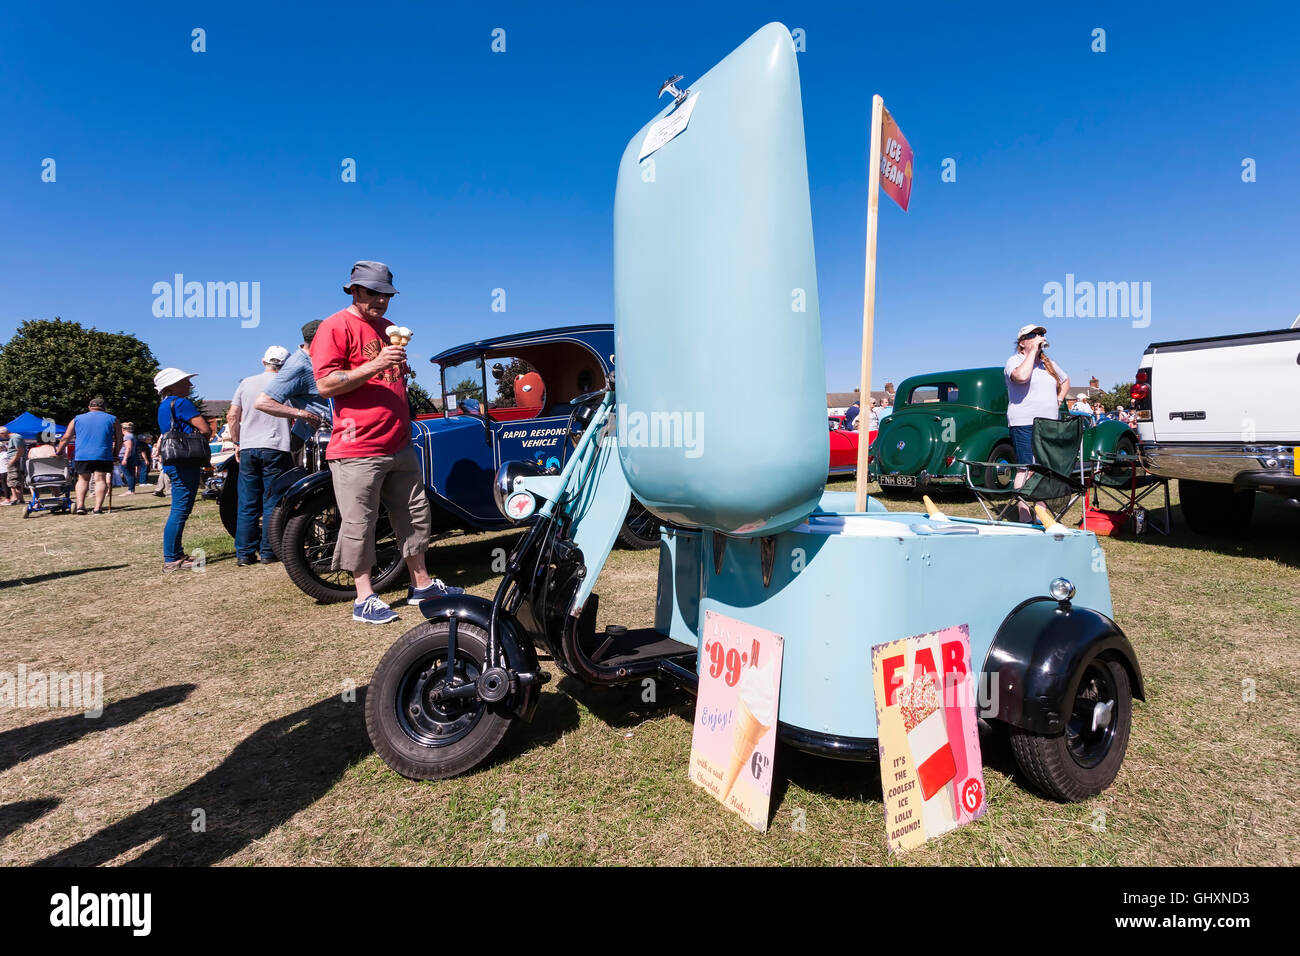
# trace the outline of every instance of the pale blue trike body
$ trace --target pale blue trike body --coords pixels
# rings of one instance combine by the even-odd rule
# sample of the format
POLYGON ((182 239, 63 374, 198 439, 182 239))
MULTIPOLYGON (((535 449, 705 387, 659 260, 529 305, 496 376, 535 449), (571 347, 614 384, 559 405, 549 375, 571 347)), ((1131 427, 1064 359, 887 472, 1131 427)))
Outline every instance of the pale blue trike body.
MULTIPOLYGON (((701 652, 704 612, 713 611, 783 635, 784 647, 778 714, 778 738, 805 751, 846 759, 874 758, 877 734, 871 647, 958 624, 969 627, 973 666, 984 674, 989 721, 1010 727, 1020 764, 1075 760, 1046 774, 1029 771, 1036 785, 1060 799, 1080 799, 1109 785, 1124 755, 1132 696, 1142 694, 1141 677, 1130 644, 1114 623, 1104 558, 1091 532, 890 511, 874 499, 858 514, 852 493, 826 493, 825 377, 796 54, 786 28, 770 23, 702 77, 630 141, 620 164, 615 205, 615 388, 576 401, 572 427, 578 445, 560 474, 541 474, 527 464, 503 465, 497 480, 498 503, 509 517, 539 517, 514 553, 494 603, 458 598, 425 607, 431 655, 418 664, 385 658, 372 738, 386 711, 474 702, 520 718, 531 715, 542 676, 533 647, 545 646, 561 669, 586 683, 607 685, 667 677, 691 687, 701 652), (654 628, 596 627, 599 581, 632 494, 669 524, 661 544, 654 628), (420 700, 393 674, 402 666, 445 669, 420 700), (457 664, 459 634, 471 625, 484 658, 457 664)), ((398 739, 390 763, 411 776, 446 776, 473 766, 468 757, 417 764, 398 739)))

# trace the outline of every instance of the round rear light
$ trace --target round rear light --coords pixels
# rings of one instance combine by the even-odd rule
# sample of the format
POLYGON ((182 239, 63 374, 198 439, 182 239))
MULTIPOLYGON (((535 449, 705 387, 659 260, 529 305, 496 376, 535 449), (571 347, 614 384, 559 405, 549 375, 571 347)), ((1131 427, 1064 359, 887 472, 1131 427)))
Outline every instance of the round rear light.
POLYGON ((1150 396, 1150 386, 1143 384, 1134 384, 1130 390, 1130 396, 1131 400, 1136 401, 1144 400, 1150 396))
POLYGON ((1141 383, 1148 383, 1150 380, 1150 374, 1148 369, 1141 369, 1136 374, 1136 382, 1141 383))

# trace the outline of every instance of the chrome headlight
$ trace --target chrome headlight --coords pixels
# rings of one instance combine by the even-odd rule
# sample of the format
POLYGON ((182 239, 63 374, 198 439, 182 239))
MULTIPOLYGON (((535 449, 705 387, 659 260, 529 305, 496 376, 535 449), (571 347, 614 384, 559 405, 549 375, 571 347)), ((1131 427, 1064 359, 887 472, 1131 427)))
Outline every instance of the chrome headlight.
POLYGON ((1049 595, 1055 600, 1062 602, 1071 600, 1077 591, 1075 587, 1067 578, 1059 577, 1052 581, 1049 587, 1049 595))

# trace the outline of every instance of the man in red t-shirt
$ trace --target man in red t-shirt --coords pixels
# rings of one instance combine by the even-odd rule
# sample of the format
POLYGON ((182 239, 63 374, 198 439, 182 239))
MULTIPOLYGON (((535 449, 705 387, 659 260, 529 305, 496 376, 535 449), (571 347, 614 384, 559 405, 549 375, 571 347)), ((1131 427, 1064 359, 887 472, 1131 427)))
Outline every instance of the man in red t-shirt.
POLYGON ((388 623, 398 617, 373 591, 370 574, 375 562, 375 528, 379 502, 386 508, 412 579, 407 605, 463 592, 430 576, 424 563, 432 524, 417 454, 412 444, 405 378, 409 373, 404 346, 390 344, 384 317, 391 296, 397 294, 389 268, 381 262, 357 261, 343 290, 354 298, 351 306, 323 320, 313 340, 311 356, 319 393, 334 402, 332 433, 326 456, 330 466, 341 522, 332 568, 351 571, 358 589, 352 619, 367 623, 388 623))

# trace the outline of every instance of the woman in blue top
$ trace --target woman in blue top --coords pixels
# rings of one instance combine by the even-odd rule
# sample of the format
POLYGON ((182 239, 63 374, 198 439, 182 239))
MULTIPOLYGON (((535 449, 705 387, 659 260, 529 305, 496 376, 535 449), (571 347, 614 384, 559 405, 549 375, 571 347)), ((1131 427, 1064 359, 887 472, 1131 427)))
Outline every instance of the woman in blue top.
MULTIPOLYGON (((193 561, 183 552, 182 537, 185 524, 193 508, 197 496, 201 473, 199 466, 164 465, 164 470, 171 482, 171 507, 164 531, 164 572, 193 568, 193 561)), ((175 427, 184 432, 196 432, 211 438, 212 427, 188 397, 193 373, 186 373, 177 368, 165 368, 154 376, 154 384, 162 400, 158 415, 160 433, 175 427)))

